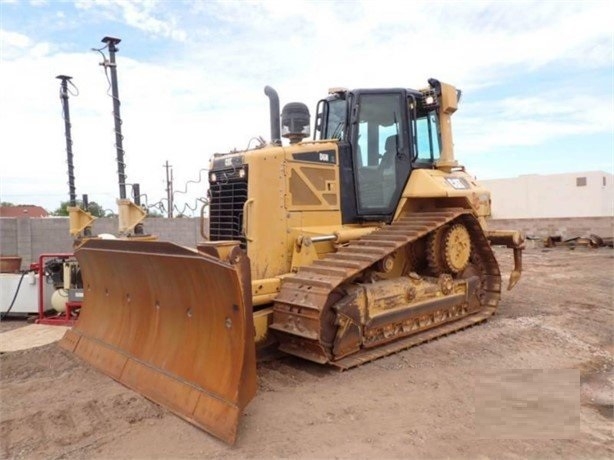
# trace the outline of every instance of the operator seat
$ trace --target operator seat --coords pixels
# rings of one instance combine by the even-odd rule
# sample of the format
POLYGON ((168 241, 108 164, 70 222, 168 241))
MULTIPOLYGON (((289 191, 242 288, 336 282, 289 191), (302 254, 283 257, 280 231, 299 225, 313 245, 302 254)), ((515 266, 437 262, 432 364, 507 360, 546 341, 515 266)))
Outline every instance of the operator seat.
POLYGON ((381 156, 381 160, 379 165, 379 169, 381 170, 394 168, 396 158, 397 154, 397 135, 391 135, 386 139, 385 144, 385 152, 381 156))

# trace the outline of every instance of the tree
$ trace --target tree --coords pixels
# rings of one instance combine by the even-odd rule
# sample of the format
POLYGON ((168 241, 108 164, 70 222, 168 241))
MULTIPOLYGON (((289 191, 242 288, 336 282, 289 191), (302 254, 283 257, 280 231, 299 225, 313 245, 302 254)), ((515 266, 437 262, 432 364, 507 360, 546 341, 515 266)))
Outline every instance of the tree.
MULTIPOLYGON (((94 217, 105 217, 106 213, 104 209, 100 205, 93 201, 90 201, 87 211, 94 217)), ((52 215, 57 216, 69 216, 68 209, 70 202, 68 201, 64 201, 60 203, 60 207, 53 212, 52 215)), ((79 207, 83 208, 83 203, 81 200, 77 200, 76 205, 79 207)))
POLYGON ((12 207, 16 206, 14 204, 10 202, 6 202, 2 201, 1 203, 0 201, 0 206, 3 207, 12 207))

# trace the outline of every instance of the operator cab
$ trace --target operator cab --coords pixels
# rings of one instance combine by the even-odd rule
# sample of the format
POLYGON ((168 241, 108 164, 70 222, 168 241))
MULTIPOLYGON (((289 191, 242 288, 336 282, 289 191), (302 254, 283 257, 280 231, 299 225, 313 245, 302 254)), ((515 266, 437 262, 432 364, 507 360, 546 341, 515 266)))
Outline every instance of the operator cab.
POLYGON ((412 168, 433 168, 439 157, 441 144, 437 108, 437 95, 429 90, 419 91, 399 88, 387 89, 364 89, 349 91, 338 87, 329 91, 329 97, 318 102, 315 131, 319 139, 337 139, 339 143, 342 213, 343 224, 370 221, 391 221, 412 168))

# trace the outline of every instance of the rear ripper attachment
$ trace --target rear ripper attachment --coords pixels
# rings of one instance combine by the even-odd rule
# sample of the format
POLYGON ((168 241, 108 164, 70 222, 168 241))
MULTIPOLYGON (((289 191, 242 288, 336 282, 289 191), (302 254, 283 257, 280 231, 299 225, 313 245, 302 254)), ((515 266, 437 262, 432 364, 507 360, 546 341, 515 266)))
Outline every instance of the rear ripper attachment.
POLYGON ((60 345, 121 383, 169 409, 186 420, 230 444, 235 441, 239 416, 256 391, 256 371, 249 260, 238 246, 223 260, 166 242, 118 240, 89 240, 74 253, 82 269, 85 294, 82 312, 75 327, 64 336, 60 345))
POLYGON ((468 210, 452 209, 439 211, 416 213, 400 219, 388 227, 352 241, 346 246, 309 266, 301 268, 295 276, 285 279, 275 303, 272 328, 276 333, 283 351, 319 363, 328 363, 344 369, 350 368, 482 321, 494 313, 500 297, 501 277, 497 262, 476 218, 468 210), (395 258, 401 258, 402 253, 406 255, 401 275, 385 279, 386 270, 393 270, 395 258), (459 239, 459 233, 466 236, 464 243, 445 244, 452 238, 459 239), (464 245, 465 251, 457 250, 464 245))

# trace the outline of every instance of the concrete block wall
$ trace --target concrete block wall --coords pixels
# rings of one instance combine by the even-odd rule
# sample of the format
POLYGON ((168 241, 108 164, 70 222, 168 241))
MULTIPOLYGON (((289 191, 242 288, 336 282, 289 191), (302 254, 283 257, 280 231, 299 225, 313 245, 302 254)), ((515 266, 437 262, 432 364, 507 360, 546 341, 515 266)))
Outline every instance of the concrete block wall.
POLYGON ((564 239, 587 236, 594 234, 604 237, 614 237, 614 217, 583 217, 579 218, 535 218, 513 219, 490 219, 488 222, 490 229, 504 229, 519 230, 523 232, 528 236, 543 238, 550 236, 560 236, 564 239))
POLYGON ((17 219, 13 218, 0 218, 0 254, 7 256, 17 256, 18 252, 17 229, 17 219))
MULTIPOLYGON (((59 253, 73 253, 73 240, 69 233, 69 223, 68 218, 0 218, 0 255, 5 256, 18 256, 22 258, 22 269, 28 267, 30 263, 36 262, 40 254, 59 253)), ((200 233, 200 218, 177 218, 173 219, 157 218, 149 218, 144 221, 145 232, 155 235, 161 240, 173 242, 177 244, 192 247, 202 240, 200 233)), ((94 235, 105 233, 116 234, 118 226, 118 218, 100 218, 93 222, 92 231, 94 235)))
POLYGON ((31 262, 36 262, 40 254, 49 253, 73 253, 72 239, 69 235, 68 218, 33 218, 31 219, 18 219, 24 228, 30 227, 30 241, 21 246, 20 255, 22 258, 22 265, 27 265, 31 262))

